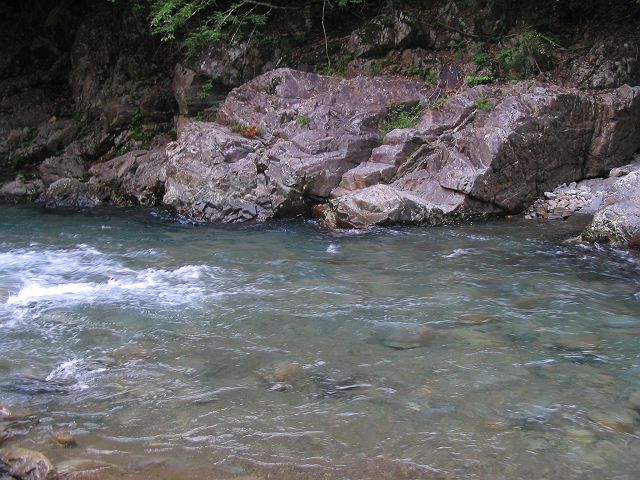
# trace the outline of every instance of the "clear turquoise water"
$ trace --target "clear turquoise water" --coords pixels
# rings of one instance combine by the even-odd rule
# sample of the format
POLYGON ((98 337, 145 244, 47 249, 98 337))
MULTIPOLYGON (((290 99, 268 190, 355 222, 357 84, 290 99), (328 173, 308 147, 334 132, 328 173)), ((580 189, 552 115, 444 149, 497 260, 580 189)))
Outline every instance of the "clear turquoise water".
POLYGON ((565 245, 561 242, 582 227, 574 223, 541 224, 506 221, 436 228, 411 228, 332 233, 306 221, 241 227, 189 226, 152 211, 42 212, 36 209, 3 207, 0 216, 0 287, 10 295, 0 306, 0 401, 22 419, 4 424, 14 436, 8 443, 41 450, 57 461, 71 456, 90 457, 126 465, 161 459, 186 468, 218 468, 231 474, 286 469, 332 478, 371 478, 371 468, 395 478, 492 478, 635 479, 640 466, 640 426, 628 398, 640 389, 640 262, 634 254, 603 248, 565 245), (390 332, 415 331, 415 324, 433 327, 436 336, 416 348, 402 350, 384 346, 390 332), (80 446, 63 450, 51 443, 50 432, 61 427, 71 430, 80 446), (272 372, 285 364, 296 364, 296 375, 280 378, 272 372))

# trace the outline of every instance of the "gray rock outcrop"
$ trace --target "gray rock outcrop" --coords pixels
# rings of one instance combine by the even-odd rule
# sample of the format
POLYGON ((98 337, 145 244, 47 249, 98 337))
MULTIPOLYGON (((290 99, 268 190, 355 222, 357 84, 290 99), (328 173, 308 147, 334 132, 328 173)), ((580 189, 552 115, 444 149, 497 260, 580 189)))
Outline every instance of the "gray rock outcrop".
POLYGON ((133 152, 93 166, 87 183, 71 179, 54 182, 45 194, 50 204, 67 204, 76 197, 83 205, 99 202, 149 205, 163 203, 177 214, 204 222, 246 222, 308 214, 319 203, 328 227, 362 228, 372 225, 441 223, 453 218, 522 212, 555 185, 601 176, 624 163, 640 146, 640 88, 623 87, 600 94, 535 82, 498 86, 478 86, 434 103, 442 91, 418 81, 394 77, 339 79, 287 69, 277 69, 258 77, 229 93, 214 122, 182 121, 177 139, 163 151, 133 152), (392 114, 402 108, 413 109, 419 102, 424 109, 414 128, 394 129, 383 135, 381 128, 395 125, 392 114), (55 195, 64 197, 62 202, 55 202, 55 195))
POLYGON ((583 236, 586 240, 602 242, 609 242, 619 244, 625 244, 636 248, 640 247, 640 170, 635 170, 617 180, 612 186, 604 198, 601 206, 595 214, 591 223, 584 232, 583 236))
POLYGON ((218 115, 218 123, 191 122, 183 128, 177 141, 167 147, 168 158, 165 203, 177 213, 201 220, 225 222, 254 220, 261 221, 272 217, 297 215, 308 211, 313 203, 324 202, 339 183, 344 173, 369 158, 371 152, 380 142, 379 126, 386 113, 387 104, 414 104, 426 98, 427 90, 423 83, 387 77, 374 79, 361 77, 350 80, 342 80, 286 69, 278 69, 261 76, 232 91, 227 98, 218 115))
POLYGON ((525 83, 514 86, 502 87, 479 87, 466 91, 446 102, 441 109, 428 109, 406 142, 410 143, 404 155, 395 154, 392 150, 403 150, 398 145, 398 132, 390 132, 382 145, 366 163, 359 165, 356 171, 346 172, 341 188, 334 190, 327 219, 330 226, 336 219, 339 226, 362 227, 364 219, 371 219, 364 223, 415 223, 416 217, 430 222, 444 214, 449 217, 497 213, 515 213, 523 210, 545 191, 560 183, 600 176, 619 165, 640 147, 640 89, 625 87, 600 95, 592 95, 581 91, 534 83, 525 83), (395 174, 385 170, 385 175, 391 179, 385 182, 382 174, 367 176, 377 183, 387 183, 390 188, 382 190, 373 185, 354 191, 344 191, 350 179, 386 163, 396 167, 395 174), (393 205, 393 211, 410 213, 388 217, 378 214, 379 204, 393 205), (422 201, 422 206, 431 205, 434 216, 423 213, 415 216, 415 197, 422 201), (407 200, 407 209, 396 205, 398 196, 413 195, 407 200), (415 149, 416 134, 426 139, 415 149), (375 195, 377 205, 361 200, 375 195))

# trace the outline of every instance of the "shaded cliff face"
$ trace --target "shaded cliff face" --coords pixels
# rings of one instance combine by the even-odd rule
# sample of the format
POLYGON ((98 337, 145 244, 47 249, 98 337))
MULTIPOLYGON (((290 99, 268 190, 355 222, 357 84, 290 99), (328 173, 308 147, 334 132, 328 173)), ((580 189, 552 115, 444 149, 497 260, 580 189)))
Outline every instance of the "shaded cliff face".
POLYGON ((0 38, 0 169, 3 179, 7 180, 18 174, 28 178, 35 174, 40 163, 47 158, 58 156, 79 157, 82 163, 134 147, 148 146, 157 135, 171 130, 175 106, 170 87, 170 79, 173 62, 166 46, 157 44, 147 30, 147 17, 130 6, 103 2, 62 0, 54 2, 40 1, 6 2, 1 6, 0 38))

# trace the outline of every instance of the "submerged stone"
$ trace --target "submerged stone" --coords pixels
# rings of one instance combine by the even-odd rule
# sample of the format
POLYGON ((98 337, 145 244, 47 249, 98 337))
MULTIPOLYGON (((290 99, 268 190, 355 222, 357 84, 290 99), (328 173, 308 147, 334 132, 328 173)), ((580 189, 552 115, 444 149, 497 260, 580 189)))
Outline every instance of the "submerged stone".
POLYGON ((69 431, 65 429, 54 431, 52 435, 54 440, 59 444, 65 447, 73 447, 78 445, 73 435, 69 431))
POLYGON ((61 477, 67 480, 109 480, 123 477, 124 470, 116 465, 109 463, 90 459, 80 458, 76 458, 63 461, 57 465, 57 470, 61 477))
POLYGON ((579 333, 577 334, 565 334, 553 336, 552 340, 553 346, 559 349, 572 352, 589 351, 598 350, 600 347, 600 340, 598 336, 588 333, 579 333))
POLYGON ((592 412, 588 414, 589 419, 601 426, 621 433, 631 433, 635 431, 640 417, 635 411, 628 409, 622 409, 614 411, 600 411, 592 412))
POLYGON ((19 480, 54 480, 58 478, 55 468, 48 458, 38 452, 22 448, 2 448, 0 451, 0 473, 5 473, 19 480))
POLYGON ((402 325, 388 330, 383 337, 382 344, 388 347, 402 350, 423 347, 430 343, 437 334, 436 330, 426 325, 402 325))

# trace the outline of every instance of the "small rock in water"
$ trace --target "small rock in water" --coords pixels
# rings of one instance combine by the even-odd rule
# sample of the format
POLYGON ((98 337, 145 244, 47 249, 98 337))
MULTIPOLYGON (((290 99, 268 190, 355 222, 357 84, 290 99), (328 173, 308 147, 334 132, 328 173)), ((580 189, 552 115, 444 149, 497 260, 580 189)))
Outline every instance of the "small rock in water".
POLYGON ((479 313, 469 313, 461 315, 461 319, 464 323, 477 324, 483 324, 496 319, 493 316, 485 314, 479 313))
POLYGON ((294 380, 302 376, 303 372, 302 368, 298 364, 292 363, 279 363, 274 366, 273 371, 268 374, 264 378, 268 377, 274 382, 289 382, 294 380))
POLYGON ((273 391, 282 392, 286 391, 289 387, 288 383, 282 382, 275 382, 277 383, 273 383, 268 386, 268 390, 273 391))
POLYGON ((67 479, 94 479, 107 480, 121 478, 125 472, 122 468, 110 463, 89 459, 76 458, 64 461, 57 465, 57 470, 61 477, 67 479))
POLYGON ((636 390, 632 392, 631 392, 628 398, 627 397, 626 405, 630 408, 634 410, 640 410, 640 390, 636 390))
POLYGON ((0 404, 0 420, 12 420, 15 418, 14 415, 10 409, 4 405, 0 404))
POLYGON ((61 445, 65 447, 72 447, 77 446, 77 442, 71 433, 68 430, 62 429, 53 432, 53 437, 56 442, 61 445))
POLYGON ((621 409, 616 411, 597 411, 588 414, 589 419, 601 426, 622 433, 631 433, 635 431, 640 417, 635 411, 628 409, 621 409))
POLYGON ((503 419, 491 418, 485 418, 482 422, 482 426, 487 430, 498 433, 505 432, 511 428, 511 424, 503 419))
POLYGON ((401 350, 422 347, 426 346, 437 334, 436 330, 426 325, 401 325, 388 330, 383 337, 382 344, 388 347, 401 350))
POLYGON ((57 474, 54 467, 47 457, 38 452, 21 448, 2 448, 0 451, 0 472, 6 473, 20 480, 53 480, 57 478, 57 474))
POLYGON ((555 347, 562 350, 574 352, 589 351, 598 350, 600 347, 600 340, 596 335, 588 333, 580 333, 576 334, 568 334, 556 335, 552 338, 552 342, 555 347))
POLYGON ((567 436, 581 443, 592 443, 596 441, 596 434, 592 430, 580 428, 572 427, 566 427, 564 430, 567 436))

